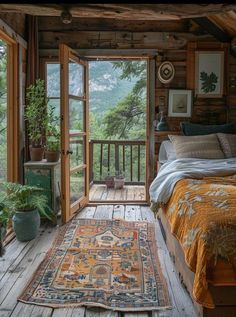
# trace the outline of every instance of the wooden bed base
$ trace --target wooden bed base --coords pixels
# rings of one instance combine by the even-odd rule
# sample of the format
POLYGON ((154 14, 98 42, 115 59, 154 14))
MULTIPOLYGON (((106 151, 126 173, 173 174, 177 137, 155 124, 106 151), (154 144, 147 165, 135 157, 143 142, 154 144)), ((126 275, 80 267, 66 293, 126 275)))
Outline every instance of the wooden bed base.
POLYGON ((169 223, 162 209, 161 208, 158 215, 158 219, 160 222, 162 233, 171 257, 176 269, 182 284, 184 286, 191 297, 197 314, 200 317, 236 317, 236 286, 214 286, 210 284, 209 288, 213 297, 216 308, 214 309, 210 309, 206 308, 199 304, 193 299, 192 294, 194 274, 188 267, 185 261, 184 253, 180 244, 171 232, 169 223))

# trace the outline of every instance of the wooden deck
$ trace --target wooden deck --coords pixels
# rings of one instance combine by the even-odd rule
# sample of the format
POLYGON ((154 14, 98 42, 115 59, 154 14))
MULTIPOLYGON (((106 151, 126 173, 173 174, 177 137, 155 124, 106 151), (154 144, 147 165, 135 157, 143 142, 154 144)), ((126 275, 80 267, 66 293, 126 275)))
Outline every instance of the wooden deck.
POLYGON ((109 188, 104 184, 93 184, 91 188, 90 187, 90 192, 89 197, 90 201, 112 201, 110 200, 115 201, 113 200, 120 201, 145 201, 145 186, 139 185, 125 185, 123 189, 119 189, 109 188))
POLYGON ((80 218, 113 219, 120 218, 139 221, 144 220, 150 221, 156 223, 156 234, 157 238, 158 252, 163 272, 167 280, 173 308, 172 310, 164 311, 125 313, 115 312, 103 309, 94 309, 85 307, 77 308, 66 308, 54 309, 47 307, 33 305, 17 302, 17 298, 20 294, 49 249, 57 232, 57 228, 42 228, 37 238, 29 242, 23 243, 14 239, 8 246, 4 257, 0 259, 0 317, 152 317, 182 317, 197 317, 190 298, 183 287, 182 287, 176 274, 167 249, 162 236, 158 221, 155 220, 153 214, 148 207, 135 205, 100 205, 96 207, 86 207, 76 216, 80 218))

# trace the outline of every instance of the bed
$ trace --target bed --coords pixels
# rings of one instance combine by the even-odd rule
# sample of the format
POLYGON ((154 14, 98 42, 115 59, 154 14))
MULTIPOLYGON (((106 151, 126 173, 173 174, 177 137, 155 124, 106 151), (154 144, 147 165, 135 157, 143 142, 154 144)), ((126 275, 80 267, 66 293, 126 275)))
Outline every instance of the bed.
MULTIPOLYGON (((221 136, 213 135, 206 137, 206 144, 202 149, 205 154, 198 154, 202 151, 197 148, 197 155, 175 155, 179 147, 173 148, 169 141, 161 145, 160 149, 158 174, 150 186, 151 208, 156 214, 160 221, 164 237, 169 251, 181 280, 192 298, 194 305, 199 316, 210 317, 236 317, 236 157, 227 156, 218 142, 216 152, 215 147, 221 136), (209 148, 214 152, 206 154, 209 148), (211 141, 215 143, 213 148, 211 141), (212 154, 213 158, 208 158, 212 154)), ((191 152, 194 146, 191 138, 191 152)), ((205 141, 201 136, 201 146, 205 141)), ((173 146, 175 140, 170 137, 173 146)), ((181 143, 181 154, 184 149, 181 143)))

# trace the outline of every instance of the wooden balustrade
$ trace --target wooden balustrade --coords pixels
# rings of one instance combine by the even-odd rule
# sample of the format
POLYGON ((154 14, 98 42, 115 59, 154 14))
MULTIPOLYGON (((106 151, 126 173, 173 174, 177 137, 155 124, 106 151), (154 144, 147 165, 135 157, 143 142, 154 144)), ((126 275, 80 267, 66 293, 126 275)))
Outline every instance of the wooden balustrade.
POLYGON ((104 183, 105 176, 115 176, 116 172, 120 172, 124 175, 126 180, 126 184, 144 184, 145 180, 146 159, 145 148, 145 141, 131 140, 90 140, 90 182, 97 183, 104 183))

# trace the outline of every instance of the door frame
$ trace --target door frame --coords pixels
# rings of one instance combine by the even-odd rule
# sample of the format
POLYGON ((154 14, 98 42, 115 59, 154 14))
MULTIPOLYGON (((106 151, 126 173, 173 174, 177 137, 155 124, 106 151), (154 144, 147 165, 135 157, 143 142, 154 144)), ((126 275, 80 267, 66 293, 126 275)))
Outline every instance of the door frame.
MULTIPOLYGON (((123 55, 113 55, 103 54, 101 49, 101 55, 98 55, 98 51, 97 49, 94 56, 92 52, 83 54, 88 61, 95 61, 99 59, 104 60, 125 60, 123 59, 132 60, 147 60, 147 98, 146 103, 147 107, 146 116, 146 161, 147 169, 146 167, 145 188, 145 200, 125 201, 126 204, 131 204, 136 203, 145 205, 150 204, 149 188, 152 181, 155 169, 154 163, 155 143, 155 139, 154 132, 153 123, 155 119, 155 55, 147 56, 143 56, 141 50, 139 55, 131 56, 127 54, 123 55)), ((89 205, 108 204, 120 204, 124 203, 124 201, 120 200, 111 200, 107 201, 89 201, 89 205)), ((77 50, 78 52, 81 50, 77 50)))
POLYGON ((0 29, 0 37, 7 45, 7 181, 15 182, 19 182, 19 126, 20 122, 19 113, 19 53, 19 46, 17 42, 10 36, 0 29), (13 152, 16 155, 12 155, 13 152))

